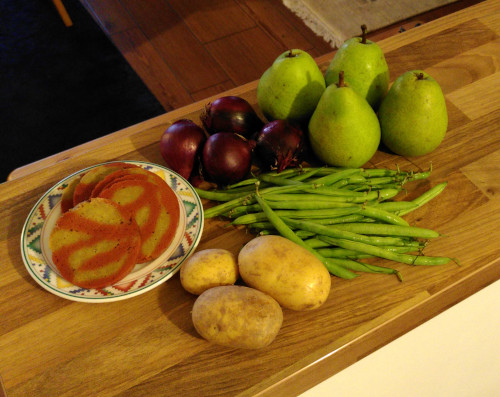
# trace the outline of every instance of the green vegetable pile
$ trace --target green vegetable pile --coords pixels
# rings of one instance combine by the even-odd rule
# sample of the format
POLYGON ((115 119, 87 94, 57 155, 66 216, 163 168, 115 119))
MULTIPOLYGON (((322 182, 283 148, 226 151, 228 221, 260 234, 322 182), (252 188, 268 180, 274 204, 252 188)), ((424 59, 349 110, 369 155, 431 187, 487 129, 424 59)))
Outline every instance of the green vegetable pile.
POLYGON ((391 200, 403 190, 406 183, 428 178, 431 171, 419 172, 383 169, 343 168, 328 167, 290 168, 278 174, 274 172, 263 173, 229 186, 222 190, 210 190, 196 189, 200 197, 220 203, 204 211, 205 218, 222 217, 229 219, 233 225, 245 225, 260 234, 279 234, 304 247, 321 260, 331 274, 348 280, 357 277, 359 272, 394 274, 402 281, 401 274, 396 270, 359 261, 365 258, 377 257, 410 265, 442 265, 448 263, 452 258, 423 255, 423 250, 429 240, 441 236, 437 231, 410 225, 401 217, 420 207, 441 193, 446 186, 446 181, 434 186, 420 196, 410 201, 395 201, 391 200))

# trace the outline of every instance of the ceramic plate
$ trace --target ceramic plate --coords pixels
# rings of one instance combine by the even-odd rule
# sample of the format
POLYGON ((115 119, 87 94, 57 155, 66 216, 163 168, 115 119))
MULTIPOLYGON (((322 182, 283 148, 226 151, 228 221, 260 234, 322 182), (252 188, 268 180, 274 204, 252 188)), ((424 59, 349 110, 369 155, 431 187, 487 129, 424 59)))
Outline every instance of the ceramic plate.
POLYGON ((115 301, 129 298, 146 292, 158 286, 169 279, 179 270, 182 263, 193 253, 201 238, 203 227, 203 208, 199 197, 194 189, 183 177, 171 170, 160 165, 145 162, 120 160, 120 162, 129 162, 155 173, 164 179, 176 194, 181 205, 180 220, 173 243, 161 256, 153 261, 136 265, 130 274, 115 285, 100 289, 87 289, 76 286, 61 278, 51 260, 51 253, 48 244, 48 238, 53 227, 61 212, 60 207, 60 201, 63 190, 72 179, 101 164, 86 168, 67 177, 58 183, 43 195, 32 209, 24 225, 21 236, 21 250, 24 263, 31 277, 41 286, 48 291, 58 296, 71 300, 94 303, 115 301))

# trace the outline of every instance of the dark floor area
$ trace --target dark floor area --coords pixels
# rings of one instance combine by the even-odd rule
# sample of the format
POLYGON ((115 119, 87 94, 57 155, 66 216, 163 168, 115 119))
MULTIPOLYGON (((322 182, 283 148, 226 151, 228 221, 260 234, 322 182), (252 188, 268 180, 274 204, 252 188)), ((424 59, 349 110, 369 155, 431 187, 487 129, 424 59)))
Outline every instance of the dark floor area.
POLYGON ((5 181, 10 170, 163 113, 164 109, 83 7, 77 0, 66 0, 65 4, 74 22, 72 28, 65 27, 51 3, 43 0, 28 1, 2 0, 0 4, 0 116, 2 143, 0 147, 0 182, 5 181))

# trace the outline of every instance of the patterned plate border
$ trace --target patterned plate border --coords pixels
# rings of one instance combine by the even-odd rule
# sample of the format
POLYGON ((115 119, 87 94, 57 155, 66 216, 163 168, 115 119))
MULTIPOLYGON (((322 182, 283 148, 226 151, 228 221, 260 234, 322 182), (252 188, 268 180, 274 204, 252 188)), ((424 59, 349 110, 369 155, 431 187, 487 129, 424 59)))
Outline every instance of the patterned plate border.
POLYGON ((83 173, 104 163, 97 164, 74 173, 60 181, 45 193, 34 206, 30 212, 24 225, 21 235, 21 251, 23 260, 28 272, 37 283, 46 290, 60 297, 71 300, 90 303, 100 303, 127 299, 146 292, 158 286, 168 280, 179 270, 181 265, 195 250, 201 238, 204 223, 203 208, 200 198, 192 186, 181 176, 175 172, 161 165, 140 161, 118 160, 122 162, 132 163, 157 174, 165 180, 183 202, 186 215, 186 229, 181 242, 168 260, 163 263, 150 273, 130 282, 100 289, 87 289, 76 286, 68 282, 56 274, 48 264, 42 252, 41 245, 41 235, 45 219, 51 210, 60 200, 63 190, 72 179, 83 173))

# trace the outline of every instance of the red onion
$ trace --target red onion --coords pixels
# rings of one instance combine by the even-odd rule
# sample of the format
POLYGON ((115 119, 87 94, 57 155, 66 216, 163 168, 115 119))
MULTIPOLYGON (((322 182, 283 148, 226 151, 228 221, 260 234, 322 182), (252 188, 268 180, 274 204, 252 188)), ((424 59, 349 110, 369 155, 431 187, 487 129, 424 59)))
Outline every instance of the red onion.
POLYGON ((304 133, 299 127, 285 120, 276 120, 266 124, 256 138, 256 144, 254 152, 260 167, 264 169, 277 170, 278 173, 289 167, 293 167, 300 164, 304 148, 304 133))
POLYGON ((204 127, 210 135, 219 132, 232 132, 243 136, 249 138, 256 132, 260 130, 264 124, 252 107, 245 99, 235 96, 226 96, 217 99, 212 103, 207 104, 204 112, 200 117, 204 127))
POLYGON ((210 180, 220 185, 225 185, 234 183, 243 179, 248 175, 251 165, 251 146, 248 141, 236 134, 227 132, 221 132, 210 136, 203 147, 202 160, 204 171, 210 180))
POLYGON ((203 129, 192 121, 187 119, 182 119, 173 123, 163 134, 160 143, 160 152, 168 168, 174 170, 186 179, 190 178, 197 163, 200 152, 206 139, 203 129))

